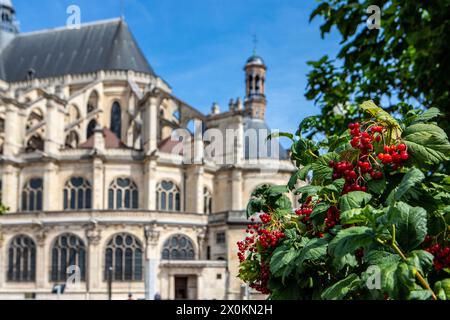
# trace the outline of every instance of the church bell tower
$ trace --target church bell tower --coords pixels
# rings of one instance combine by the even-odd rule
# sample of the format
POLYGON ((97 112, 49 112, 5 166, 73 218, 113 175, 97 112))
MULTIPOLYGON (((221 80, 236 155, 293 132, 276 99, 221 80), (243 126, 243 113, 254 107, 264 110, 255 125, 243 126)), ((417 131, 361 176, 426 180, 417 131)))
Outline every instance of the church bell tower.
POLYGON ((11 0, 0 0, 0 53, 8 45, 19 32, 19 27, 17 22, 15 19, 15 10, 11 0))
POLYGON ((267 68, 265 64, 263 59, 255 53, 248 59, 244 69, 246 77, 246 88, 245 109, 247 113, 251 118, 265 120, 265 115, 267 103, 265 93, 265 88, 266 74, 267 68))

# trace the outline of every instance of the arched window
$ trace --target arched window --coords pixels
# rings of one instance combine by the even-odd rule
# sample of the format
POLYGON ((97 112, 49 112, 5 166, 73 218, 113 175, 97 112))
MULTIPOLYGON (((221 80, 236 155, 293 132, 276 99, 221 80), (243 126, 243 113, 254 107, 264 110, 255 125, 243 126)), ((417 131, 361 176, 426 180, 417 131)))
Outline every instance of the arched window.
POLYGON ((172 182, 168 181, 162 181, 157 187, 157 192, 156 196, 157 202, 157 208, 162 211, 181 211, 181 196, 179 188, 172 182))
POLYGON ((18 235, 12 239, 8 249, 8 265, 7 280, 11 282, 34 282, 36 277, 36 245, 34 241, 30 237, 23 235, 18 235))
POLYGON ((99 99, 97 91, 93 91, 90 96, 88 101, 87 108, 87 112, 88 114, 92 112, 98 108, 98 101, 99 99))
POLYGON ((256 75, 255 80, 255 92, 256 94, 260 94, 261 84, 260 76, 258 75, 256 75))
POLYGON ((43 203, 43 178, 36 178, 28 181, 25 185, 22 192, 22 211, 29 212, 38 211, 42 211, 43 203))
POLYGON ((25 151, 28 152, 32 152, 37 150, 42 151, 44 151, 44 141, 40 135, 38 134, 36 134, 28 139, 26 149, 25 151))
POLYGON ((131 179, 127 178, 118 178, 112 182, 109 188, 108 194, 109 198, 108 201, 108 205, 109 209, 139 209, 139 194, 138 189, 135 183, 131 179))
POLYGON ((80 272, 79 276, 81 281, 85 281, 86 271, 86 248, 84 242, 78 236, 71 234, 63 234, 56 239, 52 248, 51 265, 51 281, 56 282, 65 282, 70 275, 73 274, 74 270, 68 270, 69 267, 73 266, 77 266, 80 272), (69 275, 67 271, 71 271, 69 275))
POLYGON ((118 102, 114 102, 114 103, 111 110, 111 118, 110 129, 120 140, 121 138, 121 108, 119 103, 118 102))
POLYGON ((88 125, 87 130, 87 139, 89 139, 94 133, 96 126, 97 128, 97 124, 96 120, 91 120, 88 125))
POLYGON ((112 280, 117 281, 142 281, 143 275, 143 252, 141 243, 133 235, 122 233, 114 236, 108 243, 105 254, 105 280, 108 280, 109 271, 112 267, 112 280))
POLYGON ((69 125, 73 123, 74 123, 80 119, 80 113, 78 107, 74 105, 70 105, 68 113, 66 120, 67 123, 65 124, 69 125))
POLYGON ((162 255, 162 260, 195 260, 195 253, 194 246, 192 240, 187 237, 183 235, 174 235, 169 238, 164 244, 162 255))
POLYGON ((64 210, 73 210, 92 209, 92 190, 91 186, 89 182, 83 178, 79 177, 74 177, 66 182, 64 192, 64 210))
POLYGON ((65 143, 65 147, 69 149, 75 149, 78 147, 79 143, 79 137, 76 131, 72 131, 67 135, 65 143))
POLYGON ((211 214, 212 212, 212 194, 206 186, 204 189, 204 213, 207 214, 211 214))

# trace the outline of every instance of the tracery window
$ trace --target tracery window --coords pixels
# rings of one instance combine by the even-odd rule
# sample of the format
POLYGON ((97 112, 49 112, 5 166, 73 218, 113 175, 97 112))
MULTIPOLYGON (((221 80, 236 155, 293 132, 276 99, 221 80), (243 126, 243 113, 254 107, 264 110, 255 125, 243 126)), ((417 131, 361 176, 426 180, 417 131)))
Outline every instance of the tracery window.
POLYGON ((8 248, 8 263, 7 280, 11 282, 34 282, 36 277, 36 245, 34 241, 29 237, 25 235, 19 235, 13 238, 8 248))
POLYGON ((42 211, 43 205, 43 178, 35 178, 28 181, 25 185, 22 191, 22 211, 29 212, 38 211, 42 211))
POLYGON ((180 189, 173 182, 169 181, 163 181, 157 185, 157 192, 156 196, 157 202, 157 206, 158 210, 165 211, 181 211, 181 198, 180 189))
POLYGON ((111 118, 110 129, 120 140, 121 138, 121 127, 122 129, 121 122, 121 107, 119 103, 118 102, 114 102, 114 103, 111 110, 111 118))
POLYGON ((87 108, 87 112, 88 114, 92 112, 98 108, 98 101, 99 99, 97 91, 93 91, 90 96, 88 101, 87 108))
POLYGON ((79 177, 73 177, 68 181, 66 182, 65 186, 63 200, 64 198, 64 210, 73 210, 92 209, 92 190, 91 186, 89 182, 83 178, 79 177))
POLYGON ((114 236, 108 243, 105 254, 105 280, 108 280, 110 267, 112 270, 112 281, 142 281, 143 277, 143 252, 141 242, 130 234, 122 233, 114 236))
POLYGON ((191 239, 184 235, 178 234, 180 235, 175 235, 170 237, 164 244, 162 252, 162 260, 195 260, 195 251, 193 243, 191 239))
POLYGON ((78 267, 80 272, 79 276, 81 281, 85 281, 86 275, 86 246, 82 239, 75 235, 71 234, 63 234, 57 238, 52 248, 51 265, 51 281, 58 282, 62 282, 67 281, 67 278, 76 271, 68 269, 69 267, 74 266, 78 267))
POLYGON ((130 178, 118 178, 112 182, 109 188, 108 193, 108 209, 139 209, 139 194, 137 186, 130 178))

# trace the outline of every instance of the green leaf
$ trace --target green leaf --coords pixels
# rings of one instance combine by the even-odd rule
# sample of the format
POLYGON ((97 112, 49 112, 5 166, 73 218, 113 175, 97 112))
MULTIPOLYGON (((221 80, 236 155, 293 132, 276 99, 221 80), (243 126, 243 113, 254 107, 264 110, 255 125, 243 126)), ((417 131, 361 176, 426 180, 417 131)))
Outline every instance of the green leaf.
POLYGON ((422 250, 415 250, 417 251, 412 251, 408 256, 408 264, 412 266, 421 272, 422 274, 427 273, 432 269, 434 257, 432 254, 426 251, 422 250))
POLYGON ((368 181, 369 192, 370 191, 377 194, 382 194, 385 190, 387 186, 386 180, 385 179, 377 180, 372 180, 374 179, 368 181))
POLYGON ((317 204, 310 216, 311 220, 316 224, 314 225, 319 225, 323 223, 326 217, 326 213, 330 207, 330 204, 324 202, 317 204))
POLYGON ((411 156, 421 167, 427 163, 438 164, 443 161, 447 160, 450 154, 450 145, 447 136, 443 130, 434 124, 417 124, 407 127, 403 134, 403 139, 409 150, 411 156))
POLYGON ((357 209, 352 209, 345 211, 341 213, 341 223, 344 225, 363 223, 368 221, 367 217, 362 214, 363 209, 361 208, 355 208, 357 209))
POLYGON ((355 274, 350 274, 348 277, 336 283, 324 291, 321 296, 323 300, 340 300, 344 298, 348 293, 355 289, 359 287, 360 283, 360 278, 355 274))
POLYGON ((295 263, 299 272, 302 272, 303 268, 303 262, 311 260, 323 260, 324 257, 326 257, 328 244, 326 240, 317 238, 309 239, 304 246, 300 251, 296 259, 295 263))
POLYGON ((292 141, 294 141, 294 135, 290 133, 284 132, 276 132, 269 134, 267 138, 267 141, 278 138, 283 137, 290 139, 292 141))
POLYGON ((271 273, 275 276, 282 276, 285 267, 289 264, 295 260, 299 253, 294 247, 288 248, 284 246, 281 246, 276 249, 270 261, 270 267, 271 273))
POLYGON ((374 118, 383 123, 389 127, 394 128, 400 128, 400 126, 398 122, 391 115, 381 108, 376 105, 373 101, 365 101, 361 106, 362 109, 368 113, 374 118))
POLYGON ((411 291, 409 297, 410 300, 429 300, 432 296, 432 294, 430 290, 413 290, 415 291, 411 291))
POLYGON ((439 109, 434 107, 427 110, 422 114, 418 116, 417 117, 413 122, 412 124, 422 123, 424 122, 428 122, 436 118, 441 115, 441 113, 439 109))
MULTIPOLYGON (((414 249, 422 243, 427 233, 427 212, 422 207, 412 207, 403 202, 398 202, 395 206, 390 209, 388 213, 389 219, 388 218, 390 225, 395 224, 396 228, 396 240, 404 251, 410 251, 414 249)), ((388 226, 388 230, 392 231, 392 227, 388 226)))
POLYGON ((395 200, 398 201, 404 197, 412 187, 416 186, 425 179, 425 175, 418 169, 417 168, 413 168, 407 172, 403 178, 400 184, 395 192, 395 200))
POLYGON ((353 254, 357 249, 361 248, 365 248, 369 246, 373 241, 373 233, 371 229, 367 227, 354 227, 342 230, 341 230, 331 242, 330 241, 329 247, 330 253, 337 258, 341 257, 349 253, 353 254))
POLYGON ((354 191, 356 192, 351 192, 341 197, 340 202, 340 210, 344 212, 345 211, 350 210, 356 208, 361 208, 365 206, 372 198, 373 197, 369 194, 364 192, 358 191, 354 191))
POLYGON ((306 180, 307 176, 311 169, 311 165, 309 165, 302 167, 298 172, 298 179, 302 180, 302 181, 306 180))
POLYGON ((295 192, 296 195, 301 194, 307 196, 313 195, 317 195, 320 191, 323 188, 320 186, 306 185, 308 186, 305 186, 298 188, 295 192))
POLYGON ((247 215, 248 218, 252 216, 257 213, 261 212, 263 204, 263 200, 259 199, 251 199, 248 204, 246 209, 247 215))
POLYGON ((437 296, 437 297, 442 300, 450 300, 450 278, 448 278, 441 281, 437 282, 436 283, 434 288, 437 296))
POLYGON ((364 261, 370 265, 380 265, 385 264, 396 263, 400 261, 400 256, 391 252, 379 250, 372 250, 367 253, 366 253, 364 257, 364 261))

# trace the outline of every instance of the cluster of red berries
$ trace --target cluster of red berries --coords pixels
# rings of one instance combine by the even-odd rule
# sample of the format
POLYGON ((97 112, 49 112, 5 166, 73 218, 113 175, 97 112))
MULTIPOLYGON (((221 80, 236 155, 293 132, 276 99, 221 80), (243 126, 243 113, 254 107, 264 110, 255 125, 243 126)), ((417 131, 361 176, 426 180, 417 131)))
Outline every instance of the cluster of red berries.
MULTIPOLYGON (((264 226, 272 221, 271 215, 267 214, 260 215, 260 219, 263 223, 257 223, 248 225, 246 232, 251 235, 248 236, 242 241, 237 242, 238 250, 238 255, 240 262, 245 261, 246 257, 246 253, 250 252, 257 252, 257 244, 259 243, 263 249, 267 250, 271 248, 276 248, 280 241, 285 238, 285 234, 279 230, 270 231, 264 228, 264 226)), ((254 217, 250 221, 255 222, 254 217)))
POLYGON ((362 167, 355 167, 351 162, 347 161, 336 162, 334 161, 330 161, 329 166, 334 169, 333 176, 333 180, 344 178, 345 180, 345 184, 343 190, 343 194, 345 194, 354 191, 367 191, 367 187, 361 184, 363 180, 360 175, 367 170, 368 170, 369 166, 371 167, 370 163, 366 162, 359 161, 362 167))
POLYGON ((375 141, 380 142, 382 138, 381 139, 381 135, 376 135, 372 129, 372 135, 367 132, 361 132, 361 125, 358 123, 351 123, 349 126, 350 133, 352 136, 351 145, 355 148, 360 149, 362 153, 366 154, 370 151, 374 150, 373 142, 375 141))
POLYGON ((330 230, 331 229, 340 223, 340 212, 338 208, 334 206, 333 206, 329 208, 327 212, 327 216, 325 220, 326 227, 326 231, 330 230))
POLYGON ((251 288, 254 289, 262 294, 267 295, 271 293, 269 289, 268 288, 268 284, 270 276, 270 267, 264 264, 261 267, 260 276, 257 282, 250 285, 251 288))
POLYGON ((313 210, 313 208, 309 205, 311 204, 304 203, 299 209, 295 210, 296 215, 301 216, 303 216, 303 220, 306 222, 309 222, 310 220, 310 215, 312 214, 313 210))
MULTIPOLYGON (((442 246, 439 244, 435 244, 430 247, 426 249, 426 251, 434 255, 434 259, 433 264, 436 271, 439 271, 445 268, 450 268, 450 247, 446 247, 442 246)), ((425 240, 425 243, 430 243, 433 239, 429 236, 427 236, 425 240)))
POLYGON ((405 161, 409 160, 409 155, 407 151, 407 146, 404 144, 398 144, 400 145, 384 146, 384 153, 378 153, 378 159, 385 165, 390 165, 394 171, 395 171, 402 167, 405 161))

